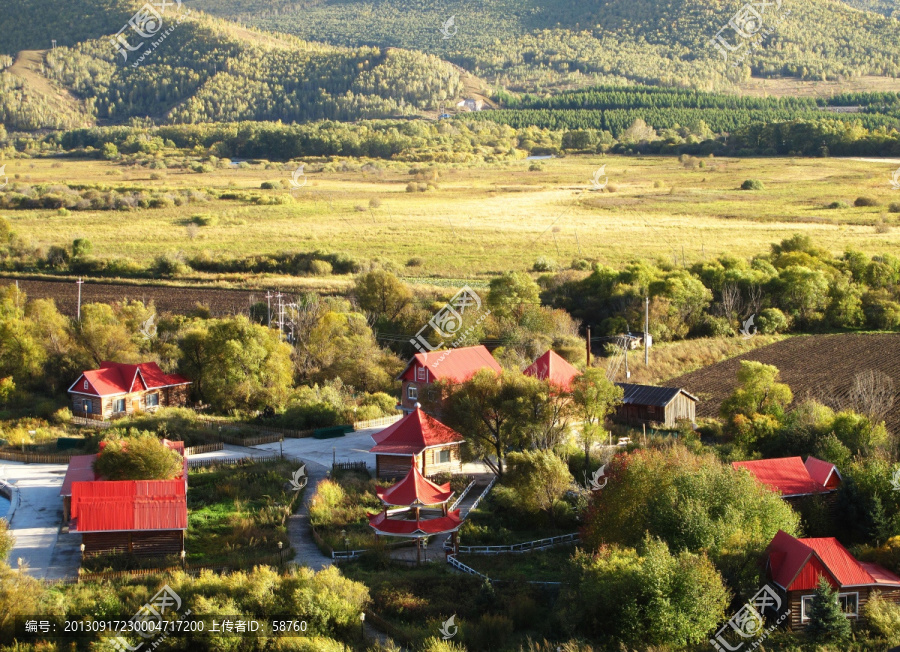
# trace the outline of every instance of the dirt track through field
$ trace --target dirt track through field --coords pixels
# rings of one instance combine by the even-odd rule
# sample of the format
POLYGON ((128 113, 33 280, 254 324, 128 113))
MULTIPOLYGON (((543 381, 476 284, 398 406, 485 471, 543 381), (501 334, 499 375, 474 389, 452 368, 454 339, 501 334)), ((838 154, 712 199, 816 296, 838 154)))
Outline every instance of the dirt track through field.
MULTIPOLYGON (((735 390, 737 371, 742 360, 753 360, 776 366, 781 372, 780 378, 792 388, 795 404, 811 397, 827 403, 830 398, 844 396, 851 386, 856 373, 877 369, 893 378, 896 391, 900 392, 900 333, 880 334, 848 334, 792 337, 673 379, 665 384, 682 387, 701 398, 696 412, 698 417, 717 417, 722 402, 735 390)), ((900 429, 900 397, 895 396, 895 403, 886 419, 886 426, 895 433, 900 429)))
MULTIPOLYGON (((213 316, 222 316, 246 312, 251 303, 265 300, 265 292, 211 288, 191 288, 127 285, 86 281, 82 287, 82 304, 98 302, 109 303, 124 300, 139 300, 145 303, 153 302, 158 312, 185 313, 192 311, 198 303, 208 306, 213 316)), ((30 299, 53 298, 61 312, 70 316, 76 316, 78 287, 73 281, 40 281, 19 279, 18 286, 30 299)), ((15 279, 0 279, 2 285, 14 283, 15 279)))

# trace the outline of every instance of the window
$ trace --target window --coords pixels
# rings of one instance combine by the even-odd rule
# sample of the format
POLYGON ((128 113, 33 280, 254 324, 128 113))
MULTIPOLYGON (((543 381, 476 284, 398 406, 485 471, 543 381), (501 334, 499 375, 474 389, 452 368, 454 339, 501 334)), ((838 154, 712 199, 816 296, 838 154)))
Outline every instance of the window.
POLYGON ((450 450, 448 449, 438 451, 438 463, 449 463, 451 458, 450 450))
POLYGON ((119 399, 115 399, 113 402, 113 412, 120 413, 125 412, 126 408, 126 400, 123 398, 119 399))
MULTIPOLYGON (((854 592, 852 593, 840 593, 838 596, 838 602, 845 616, 850 617, 858 617, 858 593, 854 592)), ((809 613, 812 605, 813 595, 807 595, 802 597, 801 606, 801 621, 805 622, 809 620, 809 613)))
POLYGON ((411 384, 408 388, 407 393, 408 399, 413 400, 417 400, 418 396, 417 387, 411 384))
POLYGON ((417 380, 424 381, 427 379, 427 371, 425 367, 418 367, 417 370, 417 380))
POLYGON ((84 389, 87 390, 89 389, 89 384, 87 380, 85 380, 84 383, 84 389))
POLYGON ((146 407, 157 407, 159 404, 159 393, 152 393, 146 395, 146 407))
POLYGON ((86 414, 92 414, 92 401, 88 399, 82 399, 82 412, 86 414))

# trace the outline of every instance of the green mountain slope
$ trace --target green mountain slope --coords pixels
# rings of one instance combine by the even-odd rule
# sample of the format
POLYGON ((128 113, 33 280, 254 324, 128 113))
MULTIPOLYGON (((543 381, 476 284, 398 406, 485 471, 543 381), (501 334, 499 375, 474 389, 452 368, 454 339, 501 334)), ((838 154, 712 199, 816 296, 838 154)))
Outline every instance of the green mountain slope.
MULTIPOLYGON (((349 48, 306 42, 295 37, 267 34, 200 14, 184 15, 181 23, 168 14, 158 35, 171 31, 155 48, 151 39, 143 39, 145 45, 135 51, 116 52, 108 36, 37 54, 43 57, 42 71, 50 85, 70 93, 101 123, 121 123, 135 117, 149 117, 165 122, 194 122, 279 120, 289 122, 329 119, 351 120, 420 114, 424 110, 436 110, 441 103, 458 97, 464 89, 459 70, 434 56, 401 50, 369 47, 349 48)), ((34 117, 46 112, 25 104, 0 109, 0 119, 13 128, 60 127, 59 121, 50 116, 42 123, 34 117)), ((10 69, 0 74, 0 89, 13 84, 10 69)), ((129 31, 128 45, 135 47, 142 40, 129 31)))
POLYGON ((896 18, 900 18, 900 5, 894 0, 842 0, 847 4, 861 10, 869 11, 896 18))
POLYGON ((0 54, 14 55, 21 50, 41 50, 50 48, 54 38, 59 46, 71 46, 88 39, 116 33, 142 3, 131 0, 68 0, 61 2, 54 0, 0 0, 0 54))
POLYGON ((837 0, 784 0, 781 11, 791 14, 735 74, 708 43, 745 3, 741 0, 551 0, 539 4, 536 0, 364 0, 311 0, 307 1, 257 0, 196 0, 196 5, 205 11, 271 30, 276 30, 347 46, 372 45, 411 48, 435 54, 502 83, 532 87, 574 81, 587 74, 607 82, 622 79, 713 88, 747 76, 795 76, 807 79, 833 78, 863 75, 900 76, 900 23, 872 13, 861 12, 837 0), (453 16, 454 27, 442 33, 441 28, 453 16))

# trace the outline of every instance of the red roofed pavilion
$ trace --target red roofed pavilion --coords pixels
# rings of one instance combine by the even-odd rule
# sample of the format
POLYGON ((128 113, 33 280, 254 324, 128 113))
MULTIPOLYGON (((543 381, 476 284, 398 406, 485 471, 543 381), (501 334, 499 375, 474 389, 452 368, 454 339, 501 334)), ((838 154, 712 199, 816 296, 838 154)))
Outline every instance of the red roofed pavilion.
POLYGON ((400 409, 407 413, 415 411, 420 398, 424 397, 432 384, 439 381, 448 381, 455 384, 464 383, 482 369, 489 369, 498 374, 502 372, 502 368, 484 345, 415 354, 398 378, 402 383, 400 409))
POLYGON ((785 499, 797 498, 805 496, 827 494, 835 490, 840 485, 841 477, 834 465, 811 457, 803 464, 802 457, 793 457, 734 462, 731 465, 736 469, 745 469, 755 476, 758 481, 780 494, 785 499))
POLYGON ((393 536, 417 539, 417 561, 420 557, 422 539, 429 536, 441 534, 452 533, 456 545, 456 533, 462 522, 459 510, 449 511, 447 504, 453 494, 449 483, 438 485, 430 481, 422 475, 415 464, 411 464, 408 472, 402 480, 388 488, 378 490, 378 494, 384 504, 382 512, 368 515, 370 526, 375 530, 376 536, 393 536), (400 507, 389 511, 388 507, 400 507))
POLYGON ((809 623, 809 607, 820 577, 824 577, 834 589, 838 591, 839 601, 847 617, 856 620, 863 618, 863 608, 873 591, 881 592, 883 598, 900 604, 900 577, 875 564, 858 562, 835 538, 814 538, 798 539, 780 530, 768 546, 766 572, 785 598, 782 602, 780 612, 791 609, 790 625, 792 629, 804 629, 809 623))
POLYGON ((376 477, 383 478, 399 477, 408 473, 411 464, 420 469, 421 473, 431 475, 441 472, 457 472, 461 471, 460 445, 464 440, 463 436, 421 410, 419 406, 401 420, 372 435, 376 445, 368 452, 376 454, 376 477))
POLYGON ((523 374, 545 381, 565 391, 571 390, 572 382, 581 372, 567 361, 552 350, 548 350, 524 370, 523 374))
POLYGON ((126 364, 111 362, 102 362, 99 369, 84 371, 68 389, 73 412, 77 416, 98 420, 105 420, 139 411, 152 411, 159 407, 182 406, 186 404, 191 381, 177 374, 165 374, 154 361, 137 364, 126 364))

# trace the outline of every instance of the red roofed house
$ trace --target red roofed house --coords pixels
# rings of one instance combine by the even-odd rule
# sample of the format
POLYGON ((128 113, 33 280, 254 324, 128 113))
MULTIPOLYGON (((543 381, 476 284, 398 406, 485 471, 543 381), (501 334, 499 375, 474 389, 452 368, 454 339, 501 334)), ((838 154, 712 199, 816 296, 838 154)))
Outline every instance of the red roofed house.
POLYGON ((421 550, 421 542, 424 537, 440 534, 453 533, 454 550, 457 542, 456 532, 462 523, 459 510, 448 511, 448 503, 453 494, 449 482, 443 485, 438 485, 426 479, 414 463, 410 462, 406 475, 402 480, 388 488, 376 490, 383 503, 383 512, 368 515, 370 525, 375 531, 376 536, 392 536, 416 539, 418 561, 421 550), (399 508, 388 511, 389 507, 399 508))
POLYGON ((835 465, 808 456, 805 464, 800 456, 794 457, 735 462, 731 465, 736 469, 745 469, 755 476, 758 481, 780 494, 784 499, 789 500, 806 496, 830 494, 839 487, 842 479, 835 465))
POLYGON ((567 361, 552 350, 548 350, 524 370, 524 374, 546 381, 562 390, 569 391, 572 386, 572 382, 581 372, 567 361))
POLYGON ((770 580, 774 582, 784 597, 780 613, 791 608, 790 629, 804 629, 809 623, 809 607, 820 577, 824 577, 834 589, 838 591, 840 605, 847 617, 857 620, 862 618, 862 610, 873 591, 881 591, 882 597, 895 603, 900 603, 900 577, 875 564, 859 562, 834 538, 817 538, 797 539, 780 530, 774 537, 767 550, 766 572, 770 580))
POLYGON ((105 420, 140 411, 153 410, 159 407, 182 406, 187 402, 190 381, 180 375, 163 373, 155 362, 148 362, 135 365, 110 362, 102 362, 99 369, 84 371, 68 390, 71 398, 73 413, 77 416, 99 420, 105 420))
POLYGON ((496 373, 501 373, 502 369, 484 345, 445 350, 416 354, 398 378, 402 383, 400 409, 407 413, 414 412, 421 398, 424 398, 434 382, 441 381, 448 381, 455 384, 465 382, 482 369, 490 369, 496 373))
POLYGON ((424 475, 432 475, 443 472, 461 472, 460 444, 464 441, 463 436, 424 412, 418 407, 399 421, 372 435, 376 445, 368 452, 376 454, 376 478, 388 478, 405 476, 413 465, 424 475))
MULTIPOLYGON (((186 492, 187 488, 187 461, 185 457, 182 473, 173 480, 111 481, 98 478, 93 471, 93 463, 97 455, 72 456, 60 493, 64 503, 64 517, 69 523, 69 532, 81 534, 85 555, 125 552, 145 556, 179 554, 184 547, 184 534, 187 528, 186 492)), ((177 451, 184 457, 184 443, 164 440, 165 445, 177 451)))

